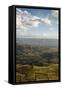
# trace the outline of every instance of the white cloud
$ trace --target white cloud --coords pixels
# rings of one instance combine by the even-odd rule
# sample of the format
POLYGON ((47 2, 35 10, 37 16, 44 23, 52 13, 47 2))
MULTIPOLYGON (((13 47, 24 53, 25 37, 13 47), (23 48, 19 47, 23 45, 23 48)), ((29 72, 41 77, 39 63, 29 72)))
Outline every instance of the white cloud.
POLYGON ((22 30, 22 28, 20 33, 20 30, 17 30, 16 34, 17 32, 17 38, 35 38, 48 39, 58 39, 58 32, 54 32, 54 30, 52 31, 41 32, 33 30, 34 31, 30 30, 22 30))
POLYGON ((16 28, 19 29, 27 29, 32 27, 36 27, 40 24, 44 23, 45 24, 49 24, 47 25, 51 24, 51 22, 47 17, 45 18, 40 18, 36 16, 31 15, 31 13, 29 13, 29 12, 25 10, 26 11, 23 11, 19 9, 17 9, 16 20, 16 28))
POLYGON ((16 29, 17 38, 22 38, 20 37, 25 38, 23 37, 28 38, 47 38, 45 39, 49 38, 53 38, 51 39, 58 38, 58 32, 54 32, 55 28, 54 27, 55 23, 56 23, 59 21, 57 20, 58 16, 58 11, 54 10, 52 10, 51 15, 50 14, 47 18, 47 16, 43 17, 34 16, 26 10, 22 11, 21 9, 17 9, 16 16, 16 27, 17 31, 16 29), (48 31, 41 31, 41 32, 34 30, 30 29, 33 27, 38 27, 39 25, 40 24, 44 24, 49 26, 45 29, 49 28, 48 29, 48 31))
POLYGON ((58 18, 58 11, 56 10, 52 10, 52 15, 54 18, 58 18))
POLYGON ((52 10, 50 16, 49 17, 51 21, 52 25, 58 25, 58 20, 59 14, 58 10, 52 10))
POLYGON ((51 20, 50 20, 47 18, 42 18, 41 20, 46 24, 51 24, 51 20))

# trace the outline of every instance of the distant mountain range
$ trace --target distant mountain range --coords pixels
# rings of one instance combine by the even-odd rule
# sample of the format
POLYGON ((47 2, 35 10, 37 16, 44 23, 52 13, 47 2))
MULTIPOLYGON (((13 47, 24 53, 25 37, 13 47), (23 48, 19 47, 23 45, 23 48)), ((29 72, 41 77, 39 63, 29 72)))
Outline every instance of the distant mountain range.
POLYGON ((57 48, 58 46, 58 40, 56 39, 35 39, 23 38, 17 38, 16 40, 16 44, 17 43, 21 45, 36 45, 49 47, 53 47, 57 48))

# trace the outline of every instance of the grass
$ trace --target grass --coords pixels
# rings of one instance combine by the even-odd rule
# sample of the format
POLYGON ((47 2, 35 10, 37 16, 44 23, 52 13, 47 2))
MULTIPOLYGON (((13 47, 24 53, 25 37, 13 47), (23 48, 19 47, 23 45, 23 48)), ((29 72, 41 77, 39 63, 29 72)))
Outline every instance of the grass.
POLYGON ((58 64, 50 64, 47 66, 37 66, 25 65, 17 64, 16 67, 16 82, 25 82, 32 81, 45 80, 58 80, 58 64))

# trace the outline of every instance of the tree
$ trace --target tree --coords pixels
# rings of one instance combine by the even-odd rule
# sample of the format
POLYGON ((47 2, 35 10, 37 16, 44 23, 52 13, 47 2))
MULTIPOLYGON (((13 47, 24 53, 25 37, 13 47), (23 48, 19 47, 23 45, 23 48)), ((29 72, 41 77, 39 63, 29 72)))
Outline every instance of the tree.
POLYGON ((42 56, 44 58, 49 61, 46 62, 51 63, 51 60, 53 57, 52 53, 43 53, 42 56))

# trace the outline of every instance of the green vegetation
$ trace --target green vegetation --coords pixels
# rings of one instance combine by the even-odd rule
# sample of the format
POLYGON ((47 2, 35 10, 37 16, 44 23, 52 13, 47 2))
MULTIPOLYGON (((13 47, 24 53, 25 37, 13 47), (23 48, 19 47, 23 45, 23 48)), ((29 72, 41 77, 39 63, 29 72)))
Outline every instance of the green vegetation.
POLYGON ((53 48, 49 47, 48 49, 48 47, 36 46, 22 45, 16 45, 16 82, 26 82, 31 81, 46 80, 58 80, 59 77, 58 76, 59 71, 58 73, 59 69, 58 71, 59 67, 58 66, 59 64, 58 65, 59 60, 58 62, 59 58, 58 60, 58 49, 57 48, 53 48))
POLYGON ((25 82, 32 81, 45 80, 58 80, 58 64, 51 64, 48 66, 37 66, 23 65, 18 64, 20 65, 18 65, 17 63, 16 68, 16 82, 25 82))

